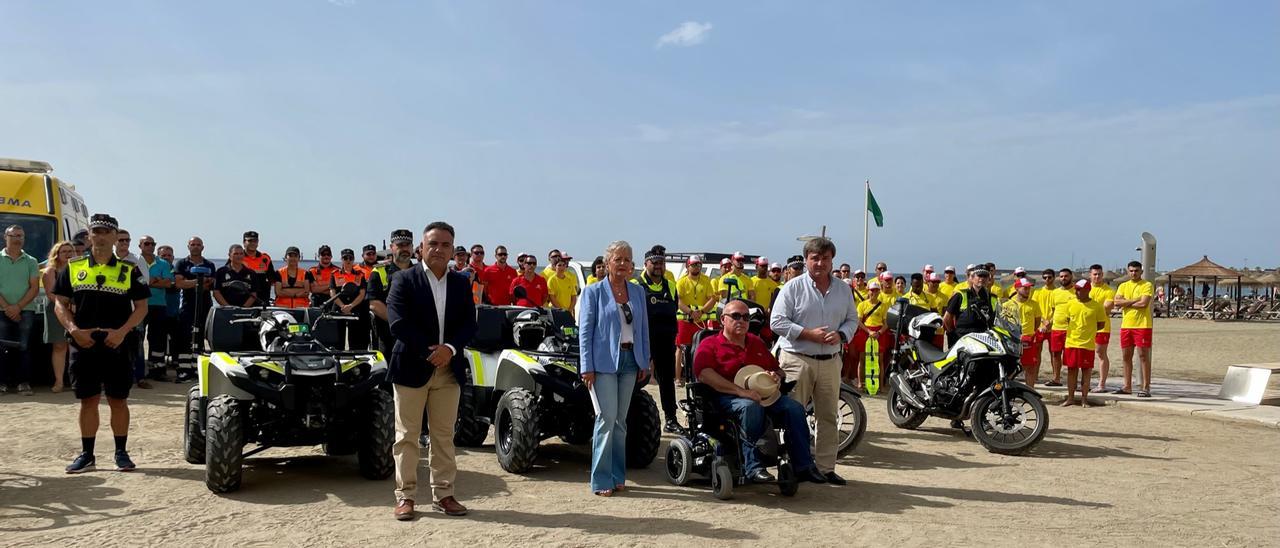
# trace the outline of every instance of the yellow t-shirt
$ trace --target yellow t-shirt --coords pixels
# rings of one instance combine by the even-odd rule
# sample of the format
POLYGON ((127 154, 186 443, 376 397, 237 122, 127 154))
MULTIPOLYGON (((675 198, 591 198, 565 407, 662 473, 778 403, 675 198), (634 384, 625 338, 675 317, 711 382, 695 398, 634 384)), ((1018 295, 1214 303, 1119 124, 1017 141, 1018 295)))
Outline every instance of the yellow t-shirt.
POLYGON ((1053 302, 1052 299, 1053 291, 1057 288, 1040 287, 1033 290, 1031 299, 1036 301, 1041 311, 1043 318, 1050 319, 1048 315, 1052 313, 1053 302))
POLYGON ((1074 288, 1066 288, 1058 287, 1052 291, 1050 307, 1052 311, 1052 322, 1051 329, 1055 331, 1064 331, 1068 329, 1069 322, 1067 305, 1076 300, 1074 288))
POLYGON ((944 302, 949 300, 958 286, 958 282, 948 282, 944 281, 939 283, 939 293, 943 296, 944 302))
POLYGON ((1154 301, 1154 287, 1151 282, 1144 280, 1135 281, 1129 280, 1121 284, 1114 294, 1124 299, 1135 300, 1145 296, 1151 296, 1152 298, 1147 307, 1143 308, 1131 307, 1133 306, 1123 308, 1121 329, 1149 329, 1153 327, 1151 308, 1154 301))
POLYGON ((910 290, 902 296, 907 299, 909 304, 932 310, 934 303, 932 299, 925 292, 917 293, 910 290))
MULTIPOLYGON (((1090 299, 1104 306, 1104 312, 1106 311, 1105 306, 1105 302, 1113 299, 1115 293, 1114 289, 1104 283, 1103 285, 1093 286, 1090 292, 1090 299)), ((1102 332, 1111 333, 1112 329, 1112 323, 1110 318, 1110 314, 1105 314, 1106 318, 1104 327, 1102 332)))
POLYGON ((1034 334, 1039 327, 1042 319, 1042 314, 1038 303, 1033 299, 1028 299, 1024 302, 1019 302, 1016 296, 1006 301, 1003 306, 1006 313, 1016 313, 1021 325, 1021 334, 1025 336, 1034 334))
POLYGON ((1003 299, 1011 295, 1006 292, 1005 288, 998 283, 994 283, 989 289, 990 294, 998 298, 999 299, 1003 299))
POLYGON ((1105 320, 1106 314, 1101 302, 1091 300, 1087 302, 1082 302, 1074 298, 1072 301, 1061 306, 1068 311, 1069 325, 1067 330, 1066 347, 1091 350, 1096 349, 1095 336, 1098 331, 1097 324, 1105 320))
POLYGON ((549 266, 544 268, 541 272, 541 276, 549 282, 551 278, 555 275, 555 271, 553 267, 549 266))
POLYGON ((705 275, 700 275, 695 279, 688 275, 682 276, 676 284, 676 289, 679 303, 692 309, 701 309, 713 295, 712 280, 705 275))
POLYGON ((949 298, 940 291, 931 293, 926 289, 925 293, 931 300, 932 304, 931 309, 940 314, 944 312, 949 299, 949 298))
POLYGON ((894 290, 882 288, 879 298, 881 301, 885 303, 884 307, 891 307, 901 295, 895 292, 894 290))
POLYGON ((870 300, 865 300, 857 305, 857 312, 860 319, 866 315, 866 319, 862 324, 868 327, 877 327, 885 325, 889 303, 880 303, 870 300), (878 303, 879 306, 874 312, 870 312, 878 303))
POLYGON ((755 301, 766 308, 770 308, 773 293, 781 284, 767 277, 766 278, 754 277, 752 281, 755 294, 755 301))
POLYGON ((588 275, 587 278, 587 282, 586 280, 587 285, 591 285, 601 280, 597 278, 593 275, 588 275))
POLYGON ((718 291, 721 293, 729 292, 728 297, 733 298, 748 298, 753 290, 753 283, 751 277, 745 273, 741 274, 729 273, 720 277, 718 291), (730 279, 737 280, 736 288, 725 282, 730 279))
POLYGON ((575 278, 566 272, 562 278, 554 275, 547 279, 548 290, 552 307, 561 309, 570 310, 572 307, 572 298, 579 294, 577 283, 575 278))

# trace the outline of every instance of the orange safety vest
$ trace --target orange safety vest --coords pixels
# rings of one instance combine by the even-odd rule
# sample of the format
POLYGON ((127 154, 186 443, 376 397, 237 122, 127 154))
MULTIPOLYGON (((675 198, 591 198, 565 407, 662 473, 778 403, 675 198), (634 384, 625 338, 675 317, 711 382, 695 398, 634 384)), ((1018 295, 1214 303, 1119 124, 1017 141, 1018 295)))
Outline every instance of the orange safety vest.
POLYGON ((325 283, 330 283, 334 273, 340 271, 340 268, 335 265, 331 264, 327 267, 317 265, 308 269, 311 274, 312 274, 314 282, 325 283))
POLYGON ((367 279, 371 278, 372 276, 373 269, 377 267, 377 264, 371 266, 363 263, 360 263, 353 266, 353 269, 362 273, 365 277, 367 279))
MULTIPOLYGON (((285 297, 277 296, 275 303, 278 306, 288 308, 307 308, 310 304, 310 300, 308 296, 293 297, 285 297)), ((287 266, 278 270, 281 282, 286 287, 299 287, 306 279, 307 270, 299 268, 294 279, 289 279, 287 274, 288 268, 287 266)))
POLYGON ((332 288, 336 290, 340 290, 342 286, 348 283, 355 283, 359 285, 363 285, 365 281, 365 277, 362 272, 353 269, 353 272, 349 273, 344 272, 340 269, 332 274, 333 283, 332 288))
POLYGON ((259 251, 256 257, 251 256, 246 252, 243 262, 244 265, 253 271, 260 274, 266 273, 268 265, 271 263, 271 257, 267 254, 259 251))

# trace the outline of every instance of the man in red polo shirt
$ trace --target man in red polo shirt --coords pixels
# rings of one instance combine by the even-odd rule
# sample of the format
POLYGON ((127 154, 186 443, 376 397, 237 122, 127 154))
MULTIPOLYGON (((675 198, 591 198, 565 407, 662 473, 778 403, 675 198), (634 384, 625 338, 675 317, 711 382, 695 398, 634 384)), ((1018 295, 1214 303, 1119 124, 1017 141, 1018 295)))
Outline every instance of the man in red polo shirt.
POLYGON ((761 339, 748 333, 748 306, 742 300, 733 300, 724 306, 722 313, 723 331, 705 339, 699 344, 693 362, 694 374, 700 381, 717 391, 715 404, 727 413, 738 415, 741 458, 746 477, 752 481, 761 483, 775 481, 774 477, 761 466, 755 443, 764 434, 764 419, 766 415, 777 425, 784 426, 790 461, 799 479, 825 484, 827 478, 816 469, 810 448, 809 430, 803 406, 784 394, 768 405, 763 405, 759 393, 735 384, 734 380, 739 370, 748 365, 756 365, 768 372, 780 384, 785 378, 776 361, 761 339))
POLYGON ((506 246, 500 245, 495 248, 495 262, 484 268, 479 277, 489 305, 511 305, 510 291, 512 282, 519 276, 518 271, 507 264, 508 252, 506 246))
POLYGON ((544 307, 548 305, 549 299, 549 290, 546 280, 536 271, 537 261, 535 256, 528 254, 522 254, 516 259, 521 268, 521 274, 513 280, 510 286, 510 292, 512 296, 514 305, 526 307, 544 307), (517 293, 517 287, 521 290, 517 293), (523 296, 517 294, 523 292, 523 296))

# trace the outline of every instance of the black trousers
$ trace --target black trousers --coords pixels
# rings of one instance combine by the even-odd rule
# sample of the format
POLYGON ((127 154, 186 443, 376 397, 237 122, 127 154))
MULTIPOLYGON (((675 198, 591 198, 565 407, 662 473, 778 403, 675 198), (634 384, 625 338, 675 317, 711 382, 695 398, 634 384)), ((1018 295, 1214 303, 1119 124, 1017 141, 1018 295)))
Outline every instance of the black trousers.
POLYGON ((391 355, 391 350, 394 344, 394 340, 391 334, 388 322, 377 317, 373 317, 372 322, 376 339, 376 346, 379 351, 383 353, 385 359, 389 359, 391 355))
POLYGON ((184 308, 180 310, 177 325, 174 333, 175 349, 177 354, 176 363, 178 369, 194 369, 196 364, 196 354, 204 350, 204 333, 205 323, 211 307, 205 306, 201 303, 199 316, 193 308, 184 308), (197 331, 193 337, 193 329, 197 331))
POLYGON ((148 348, 146 361, 148 368, 164 367, 165 357, 170 354, 169 343, 175 327, 175 318, 170 317, 166 306, 153 306, 148 307, 148 313, 145 325, 147 332, 146 340, 148 348))
POLYGON ((661 406, 666 419, 675 419, 677 408, 675 390, 675 347, 676 331, 653 330, 651 326, 650 339, 650 346, 651 356, 654 363, 654 376, 659 387, 661 406))
POLYGON ((353 310, 351 314, 359 319, 353 320, 346 320, 342 322, 346 337, 347 349, 353 351, 361 351, 368 350, 370 346, 371 330, 371 314, 367 308, 363 310, 353 310))

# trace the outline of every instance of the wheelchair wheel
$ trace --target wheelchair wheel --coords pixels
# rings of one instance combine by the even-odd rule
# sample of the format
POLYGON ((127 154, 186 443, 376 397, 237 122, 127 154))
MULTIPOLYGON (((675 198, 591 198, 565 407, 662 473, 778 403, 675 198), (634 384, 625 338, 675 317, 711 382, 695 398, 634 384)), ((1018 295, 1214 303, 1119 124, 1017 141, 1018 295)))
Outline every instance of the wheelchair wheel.
POLYGON ((668 481, 673 485, 682 486, 688 483, 692 470, 693 463, 692 446, 690 442, 684 438, 680 437, 671 441, 666 452, 666 473, 668 481))
POLYGON ((784 462, 779 465, 777 480, 781 494, 788 497, 794 496, 798 490, 799 483, 793 468, 790 462, 784 462))
POLYGON ((713 465, 711 480, 713 494, 717 499, 724 500, 730 500, 733 496, 734 479, 729 466, 721 459, 716 459, 713 465))

